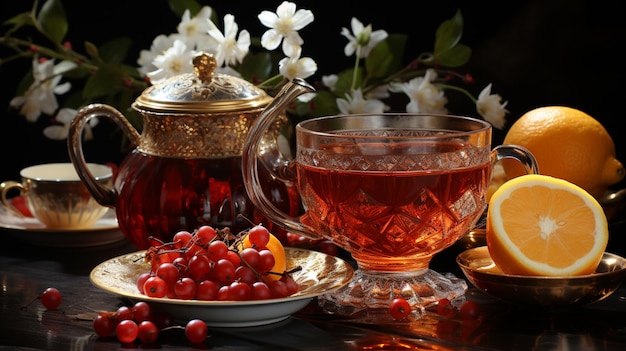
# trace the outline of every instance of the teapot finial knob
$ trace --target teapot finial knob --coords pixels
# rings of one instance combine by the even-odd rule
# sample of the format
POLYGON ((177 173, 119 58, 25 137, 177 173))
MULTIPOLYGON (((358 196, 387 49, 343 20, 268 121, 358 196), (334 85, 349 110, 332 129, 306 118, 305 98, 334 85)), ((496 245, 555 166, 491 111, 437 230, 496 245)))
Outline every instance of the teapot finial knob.
POLYGON ((213 55, 205 53, 202 53, 194 57, 193 61, 193 65, 196 76, 204 83, 210 83, 213 77, 215 68, 217 67, 216 61, 213 55))

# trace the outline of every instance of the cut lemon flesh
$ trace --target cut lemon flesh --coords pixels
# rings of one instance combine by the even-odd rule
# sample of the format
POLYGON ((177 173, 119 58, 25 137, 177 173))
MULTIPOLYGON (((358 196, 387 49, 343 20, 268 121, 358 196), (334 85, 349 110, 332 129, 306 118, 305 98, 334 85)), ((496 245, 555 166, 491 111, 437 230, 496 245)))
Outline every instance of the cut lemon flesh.
POLYGON ((488 210, 486 236, 488 249, 495 264, 506 274, 552 276, 568 276, 590 274, 596 270, 608 243, 608 225, 605 213, 595 198, 582 188, 566 180, 544 175, 523 175, 506 182, 495 191, 490 199, 488 210))

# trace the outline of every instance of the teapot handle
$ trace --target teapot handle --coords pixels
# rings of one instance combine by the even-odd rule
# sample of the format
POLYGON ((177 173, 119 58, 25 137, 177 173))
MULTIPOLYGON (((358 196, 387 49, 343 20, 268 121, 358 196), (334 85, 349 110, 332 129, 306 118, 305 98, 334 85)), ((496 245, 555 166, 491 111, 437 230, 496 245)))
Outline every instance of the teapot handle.
POLYGON ((70 158, 80 178, 96 201, 101 205, 109 207, 115 207, 117 196, 115 188, 107 188, 97 181, 89 170, 83 153, 82 140, 83 131, 85 126, 91 118, 102 116, 112 119, 128 137, 132 145, 138 145, 140 140, 140 135, 137 131, 124 116, 116 109, 110 106, 103 104, 91 104, 80 109, 70 125, 68 137, 68 150, 70 158))
POLYGON ((272 102, 268 105, 251 126, 244 146, 242 158, 242 173, 246 191, 252 203, 268 220, 292 232, 314 239, 311 229, 299 222, 297 218, 287 215, 276 207, 264 194, 264 185, 260 182, 258 169, 259 161, 272 171, 277 178, 284 182, 289 182, 295 180, 295 173, 293 169, 294 161, 287 161, 277 148, 270 152, 262 152, 263 135, 284 109, 284 107, 299 95, 315 91, 313 87, 301 79, 294 79, 283 87, 272 102))

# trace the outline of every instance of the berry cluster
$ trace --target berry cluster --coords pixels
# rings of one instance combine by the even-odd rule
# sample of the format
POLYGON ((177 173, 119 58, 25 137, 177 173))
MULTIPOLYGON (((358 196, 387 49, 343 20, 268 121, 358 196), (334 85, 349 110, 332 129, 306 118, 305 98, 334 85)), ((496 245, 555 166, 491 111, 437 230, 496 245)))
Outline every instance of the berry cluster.
POLYGON ((119 307, 116 311, 100 311, 93 321, 93 328, 97 335, 103 337, 115 336, 122 343, 127 344, 139 341, 145 344, 152 344, 156 342, 160 332, 172 329, 184 329, 185 337, 192 343, 197 344, 202 342, 208 337, 208 328, 205 322, 199 319, 191 319, 184 327, 174 325, 173 320, 169 315, 161 314, 154 314, 150 305, 145 302, 137 302, 132 307, 124 306, 119 307))
POLYGON ((236 236, 232 235, 227 229, 218 230, 205 224, 192 232, 184 230, 175 234, 172 241, 168 243, 157 242, 147 250, 145 257, 151 264, 151 271, 142 273, 137 280, 137 287, 140 293, 150 297, 162 298, 193 299, 209 301, 221 301, 232 300, 236 301, 257 300, 286 297, 298 292, 298 285, 289 272, 285 272, 285 255, 284 248, 278 241, 265 227, 258 225, 236 236))
MULTIPOLYGON (((478 318, 478 305, 473 301, 466 301, 458 308, 454 306, 450 300, 446 298, 442 298, 433 306, 429 307, 430 311, 435 313, 440 316, 448 319, 457 318, 461 320, 474 320, 478 318)), ((388 308, 391 316, 396 320, 403 320, 409 316, 412 312, 410 304, 405 298, 398 297, 393 299, 388 308)))

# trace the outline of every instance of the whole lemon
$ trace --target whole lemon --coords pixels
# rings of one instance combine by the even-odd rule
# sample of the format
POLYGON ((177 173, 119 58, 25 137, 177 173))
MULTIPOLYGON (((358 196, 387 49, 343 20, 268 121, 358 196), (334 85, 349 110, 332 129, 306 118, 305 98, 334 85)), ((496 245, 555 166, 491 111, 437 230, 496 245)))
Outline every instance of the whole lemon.
MULTIPOLYGON (((577 109, 563 106, 545 106, 528 111, 513 124, 505 136, 503 143, 523 146, 530 150, 536 158, 540 173, 563 179, 575 184, 584 189, 597 199, 606 191, 609 186, 617 183, 623 179, 626 173, 622 163, 616 159, 615 146, 611 137, 604 127, 596 119, 577 109)), ((522 167, 516 162, 509 160, 503 160, 502 165, 508 179, 524 174, 522 167)))

